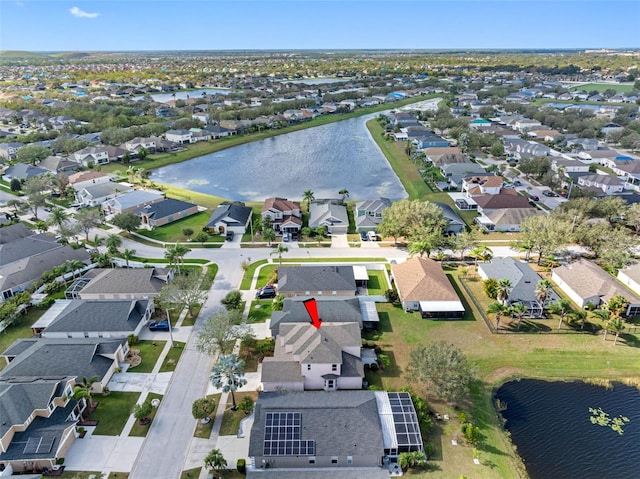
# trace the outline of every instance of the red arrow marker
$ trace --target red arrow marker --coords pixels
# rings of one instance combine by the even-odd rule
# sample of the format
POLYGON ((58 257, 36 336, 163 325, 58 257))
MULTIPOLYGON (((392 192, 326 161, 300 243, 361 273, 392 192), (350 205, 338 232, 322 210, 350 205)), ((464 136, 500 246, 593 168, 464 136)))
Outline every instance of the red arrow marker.
POLYGON ((303 303, 311 319, 311 323, 315 328, 320 329, 322 321, 319 317, 317 307, 317 303, 314 297, 309 299, 305 300, 304 299, 303 303))

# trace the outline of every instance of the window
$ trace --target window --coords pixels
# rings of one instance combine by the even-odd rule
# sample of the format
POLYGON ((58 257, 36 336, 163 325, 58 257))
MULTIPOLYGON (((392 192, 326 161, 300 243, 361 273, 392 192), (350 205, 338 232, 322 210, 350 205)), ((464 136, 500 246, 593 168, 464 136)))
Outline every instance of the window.
POLYGON ((332 295, 335 296, 337 295, 337 291, 332 291, 332 295))
POLYGON ((310 456, 309 459, 309 464, 315 464, 316 460, 316 457, 314 456, 310 456))
POLYGON ((338 462, 338 457, 336 456, 332 456, 331 459, 331 464, 337 464, 338 462))
POLYGON ((332 364, 332 370, 333 372, 337 371, 337 364, 332 364))
POLYGON ((311 369, 311 364, 307 364, 307 371, 310 371, 311 369))
POLYGON ((353 457, 351 456, 347 456, 347 464, 349 465, 353 464, 353 457))

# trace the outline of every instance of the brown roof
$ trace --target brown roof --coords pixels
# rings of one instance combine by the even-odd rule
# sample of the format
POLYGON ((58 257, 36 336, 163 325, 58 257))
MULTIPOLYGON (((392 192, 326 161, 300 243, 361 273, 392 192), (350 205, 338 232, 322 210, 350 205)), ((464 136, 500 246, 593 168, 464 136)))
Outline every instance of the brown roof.
POLYGON ((447 154, 461 154, 461 150, 457 147, 435 147, 429 148, 424 149, 424 153, 428 156, 435 156, 447 154))
POLYGON ((416 256, 403 263, 391 265, 392 272, 400 297, 402 301, 459 301, 459 297, 443 271, 440 263, 430 259, 416 256))
POLYGON ((68 177, 70 184, 73 184, 81 182, 88 181, 99 178, 104 178, 102 177, 109 176, 104 173, 99 172, 95 171, 81 171, 83 172, 74 173, 68 177))
POLYGON ((279 211, 291 211, 300 209, 300 203, 288 200, 288 199, 276 197, 272 197, 264 200, 262 211, 263 213, 273 208, 279 211))
POLYGON ((495 195, 482 195, 473 198, 480 208, 487 209, 519 208, 532 208, 527 197, 513 194, 505 194, 501 192, 501 194, 495 195))
POLYGON ((502 177, 496 176, 488 176, 476 176, 465 178, 465 182, 478 184, 480 186, 489 187, 493 187, 502 186, 504 183, 502 177))

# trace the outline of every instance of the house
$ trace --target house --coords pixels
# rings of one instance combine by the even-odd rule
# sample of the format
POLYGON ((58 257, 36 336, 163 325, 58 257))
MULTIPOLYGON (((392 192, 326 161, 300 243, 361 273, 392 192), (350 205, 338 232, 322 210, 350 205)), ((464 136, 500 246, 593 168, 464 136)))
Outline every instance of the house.
POLYGON ((521 303, 527 307, 527 315, 530 317, 541 317, 545 306, 549 304, 553 303, 559 299, 558 295, 550 288, 544 305, 541 304, 536 293, 537 285, 542 279, 528 264, 517 260, 511 257, 495 257, 490 262, 478 264, 478 274, 485 281, 490 278, 498 280, 509 280, 511 285, 507 300, 508 304, 521 303))
POLYGON ((277 197, 270 197, 265 200, 262 208, 261 217, 264 222, 267 218, 271 221, 272 227, 277 233, 298 233, 302 226, 302 216, 300 207, 300 203, 277 197))
POLYGON ((317 477, 381 479, 389 476, 389 470, 381 467, 401 453, 424 450, 416 412, 409 394, 404 392, 368 391, 342 391, 331 393, 320 391, 299 392, 261 392, 256 402, 249 444, 250 465, 248 478, 284 478, 317 477))
POLYGON ((504 189, 498 194, 486 194, 473 197, 473 199, 478 206, 478 211, 481 213, 486 210, 510 208, 532 208, 529 203, 529 199, 526 196, 518 195, 514 190, 504 189))
POLYGON ((187 144, 195 142, 192 136, 192 132, 188 130, 170 130, 165 133, 166 140, 179 144, 187 144))
POLYGON ((577 159, 565 157, 557 157, 552 159, 551 164, 551 169, 560 175, 571 173, 582 173, 587 174, 589 171, 589 165, 577 159))
POLYGON ((28 164, 24 163, 17 163, 8 167, 5 171, 2 177, 3 180, 9 182, 15 178, 23 181, 33 177, 39 177, 49 172, 48 170, 40 167, 32 166, 28 164))
POLYGON ((59 156, 49 156, 38 163, 38 167, 45 169, 55 174, 63 172, 73 171, 79 169, 79 165, 75 162, 71 161, 67 158, 59 156))
POLYGON ((58 300, 31 326, 34 334, 46 338, 80 338, 84 337, 117 338, 125 338, 131 335, 139 335, 143 327, 150 318, 154 311, 153 301, 146 299, 135 299, 131 300, 58 300))
MULTIPOLYGON (((369 301, 363 301, 364 298, 348 297, 334 297, 320 296, 315 298, 319 316, 324 324, 335 322, 353 322, 358 324, 361 329, 377 329, 379 321, 376 309, 371 310, 366 306, 369 301)), ((304 304, 306 297, 290 297, 284 299, 282 311, 273 311, 269 324, 272 338, 278 337, 280 325, 292 323, 309 323, 309 316, 304 304)))
POLYGON ((524 219, 534 216, 545 214, 536 208, 528 206, 519 208, 506 208, 484 209, 480 215, 473 220, 482 229, 488 231, 517 232, 520 231, 520 225, 524 219))
POLYGON ((82 299, 86 300, 95 299, 146 299, 156 297, 163 286, 173 279, 173 269, 153 267, 155 268, 144 268, 106 269, 98 268, 90 270, 72 284, 65 292, 66 299, 82 299))
POLYGON ((354 322, 324 323, 318 328, 307 323, 290 323, 280 325, 280 331, 275 341, 274 356, 265 358, 262 364, 261 384, 264 391, 277 391, 281 390, 294 391, 316 390, 333 391, 349 389, 362 389, 364 374, 363 362, 360 356, 362 343, 359 324, 354 322))
POLYGON ((102 184, 110 182, 114 176, 96 171, 80 171, 72 174, 68 177, 70 185, 77 191, 81 189, 86 186, 91 186, 97 184, 102 184))
POLYGON ((348 215, 342 200, 336 199, 324 199, 322 200, 315 200, 310 203, 309 208, 309 227, 313 229, 317 228, 321 226, 325 226, 330 234, 346 234, 349 226, 348 215))
POLYGON ((105 214, 119 214, 125 212, 133 212, 142 207, 163 201, 165 199, 163 193, 158 191, 137 190, 133 190, 105 201, 101 205, 105 214))
POLYGON ((86 406, 86 401, 73 399, 73 390, 76 382, 74 376, 58 377, 53 378, 41 377, 17 378, 10 381, 0 381, 0 416, 3 420, 0 424, 0 474, 4 476, 23 473, 50 471, 58 467, 58 459, 63 458, 76 437, 75 427, 86 406))
POLYGON ((618 271, 617 279, 621 282, 627 287, 633 291, 640 296, 640 263, 636 262, 618 271))
POLYGON ((597 307, 607 303, 613 296, 620 295, 630 301, 624 316, 631 318, 640 316, 640 298, 613 278, 595 263, 581 259, 566 265, 554 268, 552 272, 552 279, 578 306, 585 308, 589 303, 597 307))
POLYGON ((208 125, 203 129, 209 132, 211 139, 217 139, 229 136, 236 134, 235 130, 231 130, 222 127, 218 125, 208 125))
POLYGON ((137 209, 135 213, 140 216, 142 225, 152 227, 159 227, 190 216, 198 213, 199 209, 198 205, 180 200, 168 198, 160 201, 149 204, 137 209))
POLYGON ((242 235, 246 232, 248 226, 251 225, 252 217, 252 209, 241 202, 221 203, 212 214, 205 226, 204 229, 210 232, 223 234, 229 231, 242 235))
POLYGON ((202 112, 204 111, 200 112, 196 112, 192 114, 192 119, 199 120, 202 124, 206 125, 208 124, 210 120, 210 116, 208 112, 202 112))
POLYGON ((403 263, 391 264, 391 269, 401 303, 405 311, 419 311, 423 318, 462 318, 466 310, 456 292, 442 269, 441 264, 430 259, 416 256, 403 263))
POLYGON ((577 182, 579 186, 596 190, 601 191, 608 195, 612 195, 623 191, 625 182, 615 176, 599 174, 594 174, 592 175, 587 175, 579 177, 577 182))
POLYGON ((3 228, 0 237, 0 302, 7 300, 15 294, 24 291, 45 272, 70 260, 78 260, 88 264, 90 260, 90 254, 84 249, 74 249, 67 245, 56 242, 54 238, 45 234, 36 234, 20 222, 3 228))
MULTIPOLYGON (((440 165, 440 170, 447 181, 443 182, 438 182, 439 186, 442 183, 442 189, 450 188, 457 189, 462 188, 463 180, 470 175, 481 175, 486 174, 485 168, 477 163, 471 162, 463 162, 459 163, 451 163, 440 165)), ((447 161, 445 156, 443 161, 447 161)))
POLYGON ((136 137, 122 144, 123 149, 131 153, 136 157, 142 149, 150 153, 155 153, 157 147, 156 142, 154 138, 148 138, 136 137))
POLYGON ((347 265, 340 265, 336 266, 326 265, 321 266, 311 265, 309 266, 283 266, 279 267, 278 286, 278 293, 286 298, 297 296, 356 296, 357 289, 353 266, 347 265))
POLYGON ((127 184, 121 183, 106 182, 103 183, 76 188, 76 201, 83 205, 91 207, 100 205, 108 200, 131 191, 134 189, 127 184))
POLYGON ((21 147, 26 146, 22 143, 18 142, 10 142, 6 143, 0 143, 0 158, 4 158, 6 160, 15 160, 18 151, 21 147))
POLYGON ((354 216, 356 227, 356 232, 360 233, 362 232, 375 231, 382 220, 384 210, 391 206, 391 201, 387 198, 381 197, 376 199, 363 201, 356 203, 354 212, 354 216))
POLYGON ((427 148, 423 150, 427 160, 428 161, 432 162, 436 167, 435 162, 439 161, 443 156, 448 155, 462 155, 460 148, 456 147, 441 147, 439 148, 427 148))
POLYGON ((465 177, 462 182, 462 192, 464 192, 467 197, 473 197, 483 195, 495 195, 500 194, 504 184, 502 177, 491 175, 474 176, 465 177))
POLYGON ((444 219, 447 223, 443 232, 448 235, 453 234, 458 234, 462 232, 466 227, 465 223, 459 215, 448 205, 444 203, 434 203, 442 210, 444 219))
POLYGON ((86 147, 71 154, 69 158, 74 161, 88 167, 92 165, 100 165, 109 163, 109 152, 103 147, 86 147))

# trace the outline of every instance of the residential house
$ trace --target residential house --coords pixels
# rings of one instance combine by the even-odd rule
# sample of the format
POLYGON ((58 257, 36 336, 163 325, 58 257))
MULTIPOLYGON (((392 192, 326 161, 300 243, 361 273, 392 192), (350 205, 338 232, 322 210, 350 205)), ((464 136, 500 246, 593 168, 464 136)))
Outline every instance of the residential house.
POLYGON ((148 138, 136 137, 124 143, 121 148, 131 153, 136 158, 140 151, 144 149, 149 153, 155 153, 157 148, 156 142, 154 138, 148 138))
POLYGON ((307 478, 329 477, 343 479, 381 479, 389 476, 389 470, 381 468, 401 453, 424 450, 417 416, 409 393, 403 392, 369 391, 342 391, 331 393, 320 391, 299 392, 261 392, 255 405, 254 418, 250 436, 248 477, 270 479, 307 478))
POLYGON ((606 167, 611 169, 615 175, 625 176, 636 173, 640 173, 640 159, 627 155, 619 155, 614 158, 604 158, 601 160, 601 164, 606 167))
POLYGON ((547 142, 552 142, 557 140, 563 138, 563 136, 559 131, 552 129, 533 129, 528 131, 527 132, 527 136, 533 138, 547 142))
POLYGON ((278 274, 278 293, 285 297, 302 296, 356 296, 357 288, 353 265, 342 265, 336 266, 326 265, 320 266, 310 265, 308 266, 280 266, 278 274))
POLYGON ((173 269, 154 267, 153 268, 93 269, 89 271, 71 285, 65 292, 66 299, 100 300, 111 299, 144 299, 153 298, 158 295, 162 287, 173 279, 173 269))
POLYGON ((578 159, 585 161, 589 163, 600 163, 606 159, 612 159, 620 155, 616 150, 599 148, 599 149, 588 150, 580 151, 578 154, 578 159))
POLYGON ((135 299, 131 300, 58 300, 31 326, 34 334, 46 338, 80 338, 84 337, 117 338, 126 338, 131 335, 139 335, 154 311, 153 301, 146 299, 135 299))
POLYGON ((444 233, 448 235, 461 233, 466 228, 466 224, 462 219, 448 204, 442 203, 434 203, 443 211, 443 216, 447 224, 444 229, 444 233))
MULTIPOLYGON (((477 163, 469 161, 470 162, 451 163, 440 165, 440 170, 446 180, 445 182, 437 182, 442 189, 458 189, 462 188, 464 178, 470 175, 482 175, 486 173, 485 168, 477 163)), ((446 157, 442 158, 446 161, 446 157)))
POLYGON ((182 129, 184 130, 170 130, 165 133, 165 138, 169 141, 179 144, 187 144, 195 142, 191 131, 182 129))
POLYGON ((403 263, 391 264, 391 269, 401 303, 405 311, 419 311, 423 318, 460 318, 464 316, 465 309, 456 292, 442 269, 440 263, 424 257, 415 256, 403 263))
POLYGON ((76 173, 70 174, 68 177, 70 185, 77 191, 81 189, 86 186, 92 186, 98 184, 102 184, 110 182, 114 176, 96 171, 81 171, 76 173))
POLYGON ((108 200, 131 191, 134 189, 127 184, 121 183, 106 182, 89 186, 85 186, 81 188, 76 188, 76 201, 83 205, 91 207, 97 206, 102 204, 108 200))
POLYGON ((309 206, 309 227, 313 229, 317 228, 321 226, 325 226, 330 234, 346 234, 349 226, 348 215, 342 200, 338 199, 323 199, 312 201, 309 206))
POLYGON ((551 160, 551 169, 557 173, 559 177, 566 176, 567 174, 574 173, 589 174, 589 164, 583 162, 577 159, 561 156, 563 157, 556 157, 551 160))
POLYGON ((469 176, 464 178, 462 182, 462 191, 468 198, 484 195, 496 195, 501 193, 504 184, 503 177, 491 175, 484 175, 482 176, 469 176))
POLYGON ((364 368, 360 354, 362 343, 359 324, 354 322, 324 323, 318 328, 306 322, 281 324, 279 334, 275 341, 274 356, 265 358, 262 363, 261 382, 263 391, 278 391, 282 390, 293 391, 318 390, 333 391, 349 389, 363 389, 364 368))
POLYGON ((0 143, 0 158, 7 160, 16 160, 17 151, 25 144, 18 142, 8 142, 6 143, 0 143))
POLYGON ((481 215, 473 220, 482 229, 488 231, 515 232, 520 231, 520 226, 523 220, 530 217, 545 214, 536 208, 528 206, 526 207, 483 209, 481 215))
POLYGON ((550 288, 544 305, 541 304, 536 293, 537 285, 542 279, 528 264, 517 260, 511 257, 495 257, 490 262, 478 264, 478 274, 485 281, 490 278, 498 280, 508 280, 510 284, 509 294, 506 302, 511 305, 517 303, 521 303, 527 307, 527 315, 530 317, 542 317, 545 306, 553 303, 559 299, 558 295, 550 288))
POLYGON ((0 237, 0 302, 5 301, 17 293, 24 291, 35 281, 48 271, 68 260, 78 260, 88 264, 90 260, 90 254, 84 249, 74 249, 67 245, 60 244, 52 237, 45 234, 36 234, 20 222, 3 228, 0 237))
POLYGON ((223 234, 229 231, 242 235, 246 232, 252 221, 252 209, 241 202, 221 203, 212 214, 204 228, 210 232, 223 234))
POLYGON ((513 128, 521 132, 526 132, 537 128, 543 126, 540 122, 536 120, 524 118, 516 120, 513 124, 513 128))
POLYGON ((114 198, 104 201, 101 206, 105 214, 118 214, 126 212, 133 212, 145 206, 163 201, 165 198, 163 193, 158 191, 137 190, 133 190, 126 193, 124 193, 114 198))
POLYGON ((192 132, 192 138, 193 142, 205 141, 209 141, 211 138, 211 134, 208 130, 199 128, 190 128, 192 129, 188 130, 192 132))
POLYGON ((271 197, 264 200, 261 215, 263 221, 268 218, 271 222, 273 228, 276 233, 298 233, 302 226, 302 216, 300 207, 300 203, 277 197, 271 197))
POLYGON ((198 120, 199 121, 205 125, 207 125, 210 121, 210 117, 209 113, 204 111, 199 111, 201 112, 196 112, 192 114, 192 119, 198 120))
POLYGON ((456 147, 444 147, 440 148, 427 148, 423 150, 425 154, 427 161, 432 162, 436 166, 440 166, 440 163, 436 164, 444 155, 462 155, 460 148, 456 147))
POLYGON ((203 129, 209 132, 211 139, 218 139, 236 134, 236 132, 220 126, 218 125, 208 125, 203 129))
MULTIPOLYGON (((376 309, 371 310, 367 306, 368 301, 363 298, 341 296, 336 297, 319 296, 315 298, 319 316, 324 324, 336 322, 356 322, 361 329, 377 329, 379 321, 376 309)), ((280 325, 292 323, 309 323, 310 319, 304 304, 306 297, 290 297, 284 299, 282 311, 273 311, 269 323, 272 338, 278 337, 280 325)))
POLYGON ((569 264, 555 268, 552 272, 552 279, 579 307, 584 308, 589 304, 596 306, 604 305, 615 296, 620 295, 630 301, 624 316, 632 318, 640 316, 640 298, 616 280, 596 264, 584 259, 580 259, 569 264))
POLYGON ((45 169, 55 174, 63 172, 67 172, 79 169, 79 165, 65 157, 57 156, 49 156, 38 163, 38 167, 45 169))
POLYGON ((160 201, 149 204, 137 209, 135 213, 141 217, 141 222, 143 226, 155 227, 159 227, 190 216, 198 213, 199 209, 197 204, 171 198, 167 198, 160 201))
POLYGON ((391 206, 391 201, 387 198, 381 197, 376 199, 363 201, 356 203, 354 212, 354 216, 356 228, 356 232, 360 233, 362 232, 375 231, 382 220, 384 210, 391 206))
POLYGON ((636 293, 636 294, 640 295, 640 263, 636 262, 621 269, 618 272, 617 278, 621 282, 627 287, 636 293))
POLYGON ((69 158, 77 163, 81 164, 86 167, 93 165, 109 164, 109 154, 105 147, 86 147, 71 154, 69 158))
POLYGON ((4 181, 10 182, 13 178, 23 181, 33 177, 39 177, 49 172, 48 170, 40 167, 32 166, 28 164, 24 163, 16 163, 16 164, 9 166, 5 171, 2 177, 4 181))
POLYGON ((600 174, 594 174, 592 175, 587 175, 579 177, 577 183, 579 186, 599 191, 601 191, 607 195, 611 195, 623 192, 625 183, 624 181, 615 176, 600 174))

